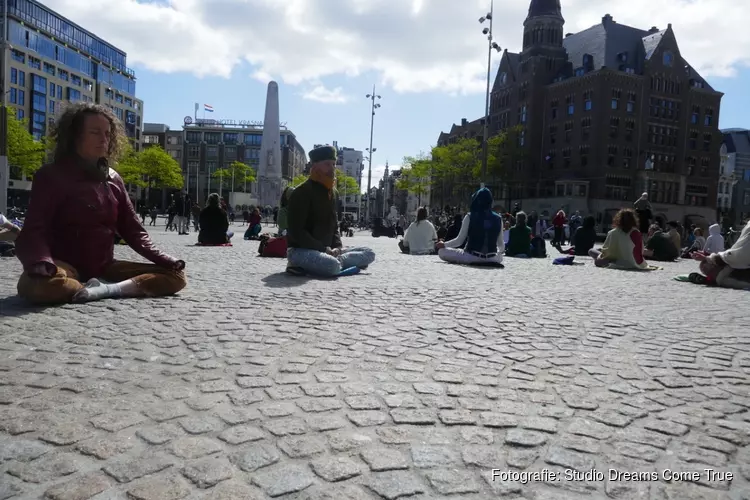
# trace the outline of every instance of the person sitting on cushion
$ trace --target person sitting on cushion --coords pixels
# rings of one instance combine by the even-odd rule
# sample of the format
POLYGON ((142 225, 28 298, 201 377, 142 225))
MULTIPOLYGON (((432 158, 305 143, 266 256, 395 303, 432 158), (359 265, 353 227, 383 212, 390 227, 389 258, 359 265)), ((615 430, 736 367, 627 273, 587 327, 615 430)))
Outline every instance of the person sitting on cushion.
POLYGON ((159 251, 152 243, 132 205, 122 178, 110 166, 126 139, 121 123, 109 108, 91 103, 80 102, 67 105, 51 132, 56 144, 52 164, 45 165, 35 173, 31 191, 31 200, 23 228, 16 242, 16 254, 25 269, 17 284, 18 295, 32 303, 49 305, 73 302, 85 302, 108 298, 174 295, 185 287, 184 262, 159 251), (154 264, 114 260, 115 233, 120 235, 131 248, 154 264))
POLYGON ((516 223, 509 231, 509 235, 507 247, 505 252, 507 256, 530 257, 531 229, 527 224, 527 216, 525 212, 520 211, 516 213, 516 223))
POLYGON ((399 242, 399 247, 403 253, 408 253, 412 255, 431 255, 435 254, 435 246, 437 242, 437 233, 433 224, 427 219, 428 213, 426 207, 420 207, 417 212, 417 220, 410 225, 406 231, 403 240, 399 242))
POLYGON ((588 256, 590 251, 595 245, 597 236, 596 229, 596 219, 592 216, 588 216, 583 219, 582 226, 576 229, 572 237, 573 246, 566 250, 564 250, 560 247, 557 249, 562 253, 578 256, 588 256))
POLYGON ((630 209, 622 209, 615 216, 612 223, 614 228, 608 232, 606 239, 600 250, 590 249, 589 254, 595 261, 596 267, 610 267, 620 269, 627 269, 642 270, 648 268, 648 264, 643 256, 643 242, 641 232, 637 229, 638 221, 634 211, 630 209))
POLYGON ((647 258, 651 260, 663 262, 672 262, 679 257, 679 250, 675 247, 673 237, 668 233, 663 232, 658 224, 652 224, 650 227, 643 255, 647 258))
POLYGON ((445 242, 438 242, 437 246, 440 259, 450 263, 482 265, 498 265, 502 263, 505 247, 503 235, 503 221, 501 216, 492 210, 493 198, 489 189, 482 187, 472 196, 470 211, 464 218, 459 235, 455 239, 445 242), (458 248, 465 242, 465 249, 458 248))
POLYGON ((244 235, 244 239, 247 240, 257 239, 259 236, 262 229, 261 223, 262 219, 259 208, 256 207, 251 214, 249 220, 248 228, 244 235))
POLYGON ((708 255, 696 252, 693 257, 700 262, 700 272, 711 282, 715 282, 719 287, 744 290, 750 290, 750 221, 743 229, 737 242, 728 250, 708 255))
POLYGON ((309 179, 294 189, 288 201, 288 229, 287 234, 288 250, 287 254, 288 262, 287 272, 296 275, 308 274, 325 277, 335 276, 343 270, 351 267, 366 268, 375 260, 375 254, 371 249, 362 247, 344 249, 338 232, 337 215, 337 200, 334 194, 336 154, 336 148, 329 146, 323 146, 312 150, 309 154, 311 166, 309 179))
POLYGON ((228 214, 220 207, 219 193, 212 193, 207 200, 207 206, 200 212, 199 219, 199 229, 198 242, 204 245, 222 245, 229 242, 234 233, 228 230, 229 226, 228 214))

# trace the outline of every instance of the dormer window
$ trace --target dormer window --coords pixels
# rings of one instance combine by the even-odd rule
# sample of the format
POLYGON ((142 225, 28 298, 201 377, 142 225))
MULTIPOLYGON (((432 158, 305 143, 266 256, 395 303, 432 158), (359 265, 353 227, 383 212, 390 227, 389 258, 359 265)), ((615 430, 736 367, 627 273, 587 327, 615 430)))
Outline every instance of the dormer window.
POLYGON ((575 76, 583 76, 585 73, 585 69, 583 68, 577 68, 575 71, 575 76))
POLYGON ((583 57, 583 65, 584 69, 589 69, 594 66, 593 65, 593 57, 589 54, 584 54, 583 57))
POLYGON ((663 64, 666 66, 671 67, 673 63, 674 58, 672 53, 669 51, 665 51, 663 54, 663 64))
POLYGON ((622 63, 626 63, 628 60, 628 53, 626 52, 622 52, 617 55, 617 60, 622 63))
POLYGON ((507 74, 506 72, 502 72, 500 75, 500 83, 504 85, 507 81, 507 74))

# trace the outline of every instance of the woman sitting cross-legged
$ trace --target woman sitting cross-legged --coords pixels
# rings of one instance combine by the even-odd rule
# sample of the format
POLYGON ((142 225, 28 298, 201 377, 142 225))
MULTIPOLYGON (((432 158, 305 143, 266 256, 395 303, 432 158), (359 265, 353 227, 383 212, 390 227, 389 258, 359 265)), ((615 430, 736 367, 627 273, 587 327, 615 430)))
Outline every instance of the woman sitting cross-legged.
POLYGON ((750 221, 742 231, 738 240, 730 249, 708 255, 696 252, 693 257, 700 262, 700 271, 705 278, 696 282, 713 282, 719 287, 743 290, 750 290, 750 221))
POLYGON ((519 211, 516 215, 516 222, 514 226, 510 228, 508 242, 505 254, 512 257, 530 257, 531 245, 531 229, 527 224, 527 216, 525 212, 519 211))
POLYGON ((583 219, 583 225, 577 229, 572 236, 572 240, 573 246, 568 249, 564 250, 558 244, 557 249, 562 253, 570 255, 583 256, 589 255, 589 251, 592 250, 595 245, 597 235, 595 226, 597 222, 593 216, 588 216, 583 219))
POLYGON ((399 242, 399 247, 403 253, 408 253, 412 255, 432 255, 436 253, 435 247, 437 240, 437 233, 433 224, 427 219, 428 213, 426 208, 420 207, 417 212, 417 220, 410 225, 406 231, 403 240, 399 242))
POLYGON ((262 229, 261 223, 262 221, 262 217, 260 213, 260 210, 256 207, 251 214, 249 218, 249 222, 248 227, 244 235, 244 240, 253 240, 258 238, 262 229))
POLYGON ((219 196, 217 193, 212 193, 207 200, 207 206, 200 212, 199 219, 199 225, 200 229, 198 237, 198 243, 205 245, 222 245, 229 243, 234 233, 228 230, 229 226, 228 216, 225 210, 221 208, 219 196))
POLYGON ((588 254, 595 259, 596 267, 611 267, 621 269, 631 269, 642 270, 648 268, 648 264, 643 256, 643 242, 641 232, 637 229, 638 221, 634 211, 630 209, 623 209, 618 212, 613 220, 613 229, 608 232, 606 239, 600 250, 591 249, 588 254))
POLYGON ((49 305, 119 297, 162 296, 175 294, 185 287, 184 263, 158 250, 151 241, 132 205, 122 178, 110 166, 126 139, 120 122, 108 107, 87 103, 75 103, 68 106, 60 116, 51 135, 56 141, 53 163, 42 167, 34 176, 28 214, 16 244, 16 251, 24 269, 17 286, 19 296, 33 303, 49 305), (114 260, 115 233, 120 235, 130 247, 154 264, 114 260))
POLYGON ((505 249, 503 234, 503 222, 500 215, 492 211, 493 199, 489 189, 482 187, 472 197, 470 212, 464 218, 459 235, 455 239, 445 242, 438 242, 437 246, 439 258, 449 263, 464 264, 501 266, 505 249), (465 242, 465 249, 458 248, 465 242))

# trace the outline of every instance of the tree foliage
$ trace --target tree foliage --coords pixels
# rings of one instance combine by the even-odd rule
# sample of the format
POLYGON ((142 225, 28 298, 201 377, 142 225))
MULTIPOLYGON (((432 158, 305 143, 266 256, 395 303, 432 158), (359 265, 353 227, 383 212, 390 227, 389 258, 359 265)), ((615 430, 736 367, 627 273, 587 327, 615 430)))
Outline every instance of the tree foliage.
POLYGON ((9 166, 19 169, 21 173, 28 177, 32 177, 35 172, 46 162, 47 158, 46 148, 44 142, 36 141, 28 130, 28 122, 16 118, 14 108, 6 108, 8 121, 7 135, 8 155, 9 166))
POLYGON ((220 179, 222 187, 244 186, 246 182, 256 182, 256 172, 254 168, 240 161, 235 161, 228 166, 228 167, 216 170, 212 176, 214 178, 220 179))
POLYGON ((151 146, 139 152, 134 151, 131 145, 127 144, 123 146, 119 160, 114 163, 114 168, 122 178, 125 184, 145 188, 162 188, 181 189, 184 184, 183 176, 180 164, 158 145, 151 146))
POLYGON ((294 177, 289 185, 290 187, 295 188, 305 182, 308 178, 308 176, 306 175, 301 174, 294 177))
POLYGON ((402 164, 401 174, 396 183, 396 188, 400 190, 405 190, 418 196, 421 203, 421 197, 428 192, 431 181, 431 177, 435 166, 434 162, 423 152, 416 156, 410 156, 404 157, 402 164))
POLYGON ((348 175, 343 171, 339 169, 336 169, 336 190, 340 193, 355 194, 359 191, 359 187, 356 179, 348 175))

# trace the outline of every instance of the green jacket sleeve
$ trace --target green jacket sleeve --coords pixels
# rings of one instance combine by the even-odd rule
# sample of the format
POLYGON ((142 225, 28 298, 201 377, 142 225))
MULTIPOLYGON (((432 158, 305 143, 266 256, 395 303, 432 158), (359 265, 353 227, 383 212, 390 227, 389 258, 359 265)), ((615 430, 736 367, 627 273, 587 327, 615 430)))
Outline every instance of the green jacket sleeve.
POLYGON ((310 206, 310 197, 309 190, 301 186, 295 189, 289 199, 287 216, 288 230, 287 234, 290 242, 303 248, 313 249, 321 252, 325 251, 327 246, 314 238, 306 228, 308 219, 311 213, 310 206))

